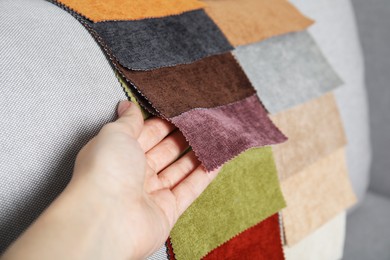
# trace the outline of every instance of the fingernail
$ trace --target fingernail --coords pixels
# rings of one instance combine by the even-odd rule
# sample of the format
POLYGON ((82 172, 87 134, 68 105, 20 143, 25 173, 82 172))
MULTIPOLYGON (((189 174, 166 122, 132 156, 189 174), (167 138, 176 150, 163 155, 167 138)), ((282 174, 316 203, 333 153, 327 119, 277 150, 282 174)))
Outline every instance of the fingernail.
POLYGON ((120 116, 131 106, 131 102, 124 100, 122 101, 120 101, 118 107, 117 112, 118 110, 118 115, 120 116))

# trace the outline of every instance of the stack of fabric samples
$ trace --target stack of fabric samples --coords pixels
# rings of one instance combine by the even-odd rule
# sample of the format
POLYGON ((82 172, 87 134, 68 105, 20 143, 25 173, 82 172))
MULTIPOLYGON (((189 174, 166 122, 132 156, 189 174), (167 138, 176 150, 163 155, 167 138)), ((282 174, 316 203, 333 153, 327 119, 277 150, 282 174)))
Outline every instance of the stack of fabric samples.
MULTIPOLYGON (((112 0, 58 0, 53 2, 77 18, 94 37, 112 64, 129 98, 139 103, 144 110, 145 118, 150 114, 169 120, 183 133, 195 153, 206 169, 210 171, 222 166, 218 177, 182 216, 173 229, 167 243, 149 259, 300 259, 301 249, 329 230, 321 231, 327 226, 337 230, 345 218, 345 210, 355 202, 345 163, 344 148, 346 140, 338 109, 332 91, 342 85, 342 81, 331 67, 306 29, 314 22, 285 0, 128 0, 124 1, 112 0)), ((334 241, 331 250, 343 243, 334 241)))

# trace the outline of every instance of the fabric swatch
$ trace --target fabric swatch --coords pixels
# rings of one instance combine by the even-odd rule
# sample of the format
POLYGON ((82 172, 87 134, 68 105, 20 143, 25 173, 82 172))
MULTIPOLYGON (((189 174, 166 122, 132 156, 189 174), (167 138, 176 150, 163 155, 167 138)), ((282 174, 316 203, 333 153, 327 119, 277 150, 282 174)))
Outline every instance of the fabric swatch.
POLYGON ((238 47, 234 52, 239 62, 261 98, 267 110, 271 113, 276 113, 320 96, 325 93, 330 91, 342 84, 342 81, 329 64, 308 32, 291 33, 277 37, 272 38, 262 42, 245 46, 238 47))
POLYGON ((144 120, 145 120, 151 116, 151 114, 145 109, 143 107, 139 102, 138 100, 139 100, 133 92, 134 92, 126 81, 126 80, 121 77, 117 72, 116 74, 117 78, 124 90, 129 101, 133 102, 134 103, 138 106, 142 113, 144 120))
POLYGON ((260 41, 274 36, 296 31, 300 31, 306 29, 314 22, 302 15, 295 7, 285 0, 220 0, 203 0, 207 5, 205 9, 207 13, 221 29, 231 43, 235 46, 248 44, 260 41))
POLYGON ((176 259, 199 259, 203 257, 208 253, 230 239, 279 211, 285 204, 279 185, 275 166, 273 160, 271 147, 264 147, 249 150, 224 165, 221 171, 217 177, 201 195, 185 212, 178 220, 171 233, 171 240, 176 259))
POLYGON ((157 17, 161 17, 175 15, 188 11, 199 9, 205 6, 202 2, 195 0, 106 0, 102 1, 90 0, 85 0, 81 1, 75 0, 57 0, 60 2, 93 22, 100 22, 110 20, 134 20, 157 17))
POLYGON ((256 93, 248 79, 231 53, 227 53, 209 57, 190 64, 180 65, 168 68, 162 68, 150 71, 135 71, 126 69, 118 64, 118 68, 125 78, 132 82, 135 86, 164 117, 173 117, 181 114, 194 108, 210 108, 228 104, 241 100, 256 93))
MULTIPOLYGON (((311 16, 319 22, 310 27, 309 31, 332 66, 339 74, 345 83, 342 88, 336 90, 335 95, 343 122, 348 141, 347 150, 347 160, 349 173, 352 185, 357 196, 362 201, 369 185, 372 168, 371 160, 373 155, 372 154, 370 131, 370 120, 369 116, 364 64, 360 37, 355 19, 355 12, 350 0, 291 0, 301 11, 311 16)), ((380 28, 372 28, 376 30, 380 28)))
POLYGON ((264 146, 281 143, 287 139, 271 121, 256 94, 243 100, 227 105, 215 108, 207 109, 193 109, 169 120, 177 126, 186 138, 198 158, 202 163, 206 169, 210 171, 218 167, 239 154, 250 148, 264 146))
POLYGON ((167 249, 167 255, 169 260, 176 260, 172 245, 171 240, 171 239, 169 236, 165 244, 167 249))
POLYGON ((282 211, 285 239, 288 246, 294 245, 312 233, 331 219, 352 205, 356 202, 356 198, 353 192, 348 176, 345 160, 344 148, 340 148, 333 153, 323 158, 296 174, 285 180, 281 183, 282 189, 288 206, 282 211))
POLYGON ((243 232, 212 251, 202 259, 205 260, 218 260, 223 259, 228 260, 245 259, 268 260, 283 260, 284 256, 281 241, 279 223, 279 218, 278 214, 275 214, 243 232))
POLYGON ((344 243, 346 227, 346 212, 344 211, 332 219, 316 230, 297 244, 291 247, 285 246, 284 248, 284 252, 286 260, 319 260, 342 259, 343 257, 344 243))
POLYGON ((166 67, 190 63, 208 56, 224 53, 233 49, 233 48, 216 25, 207 15, 203 10, 196 10, 179 15, 166 17, 157 19, 149 19, 134 21, 110 21, 98 23, 90 23, 90 25, 100 36, 118 60, 120 64, 129 69, 136 70, 149 70, 162 67, 166 67))
POLYGON ((283 180, 296 173, 320 159, 332 153, 339 148, 345 146, 347 142, 337 105, 333 93, 328 93, 321 97, 295 107, 272 116, 271 119, 279 129, 283 129, 284 134, 288 136, 288 141, 282 144, 273 147, 273 151, 276 165, 278 170, 279 179, 283 180))

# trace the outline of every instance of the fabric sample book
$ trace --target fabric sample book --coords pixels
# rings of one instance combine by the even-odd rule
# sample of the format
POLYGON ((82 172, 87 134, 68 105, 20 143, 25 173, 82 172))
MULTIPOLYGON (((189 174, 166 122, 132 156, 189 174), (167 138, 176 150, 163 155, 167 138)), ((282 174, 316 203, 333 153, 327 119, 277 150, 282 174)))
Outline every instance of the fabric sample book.
POLYGON ((251 149, 232 160, 225 165, 217 177, 201 195, 187 210, 178 220, 171 233, 171 240, 176 259, 200 259, 214 249, 238 234, 257 224, 261 221, 276 213, 285 206, 284 200, 280 189, 276 169, 273 160, 271 148, 267 147, 265 148, 251 149))
POLYGON ((272 114, 282 111, 317 97, 334 89, 342 84, 342 81, 329 64, 308 32, 291 33, 276 37, 254 44, 239 47, 233 52, 250 80, 257 91, 267 110, 272 114))
POLYGON ((190 63, 205 57, 230 51, 232 47, 219 29, 203 10, 197 10, 178 15, 155 19, 148 19, 133 21, 109 21, 89 24, 96 31, 118 60, 120 64, 129 69, 136 70, 149 70, 162 67, 167 67, 182 64, 190 63))
POLYGON ((314 22, 302 15, 295 7, 285 0, 242 0, 238 1, 234 0, 203 0, 206 5, 205 9, 207 13, 221 29, 228 39, 234 46, 250 44, 256 42, 275 36, 284 34, 290 32, 300 31, 305 29, 314 22))
POLYGON ((328 93, 323 96, 274 115, 270 118, 289 137, 285 143, 273 146, 274 157, 280 180, 284 180, 320 159, 332 153, 339 148, 344 147, 347 142, 337 105, 333 93, 328 93))
POLYGON ((284 252, 286 260, 337 260, 342 259, 343 255, 344 243, 346 227, 346 213, 345 211, 330 220, 311 234, 305 238, 295 245, 290 247, 288 246, 284 246, 284 252))
POLYGON ((58 0, 58 1, 81 15, 94 22, 100 22, 110 20, 136 20, 140 19, 161 17, 180 14, 184 12, 199 9, 205 6, 204 4, 196 0, 117 0, 106 0, 102 1, 90 0, 85 0, 81 1, 75 0, 58 0))
POLYGON ((302 171, 288 178, 281 183, 282 189, 286 200, 287 206, 282 212, 282 218, 285 240, 288 246, 296 244, 319 228, 333 218, 356 202, 356 198, 353 192, 348 176, 345 160, 345 148, 341 148, 333 153, 309 166, 302 171))
POLYGON ((279 223, 279 218, 278 214, 275 214, 264 220, 258 224, 246 230, 230 240, 226 242, 206 255, 202 260, 214 260, 227 259, 225 260, 244 259, 269 260, 284 260, 283 248, 281 246, 281 241, 279 223))

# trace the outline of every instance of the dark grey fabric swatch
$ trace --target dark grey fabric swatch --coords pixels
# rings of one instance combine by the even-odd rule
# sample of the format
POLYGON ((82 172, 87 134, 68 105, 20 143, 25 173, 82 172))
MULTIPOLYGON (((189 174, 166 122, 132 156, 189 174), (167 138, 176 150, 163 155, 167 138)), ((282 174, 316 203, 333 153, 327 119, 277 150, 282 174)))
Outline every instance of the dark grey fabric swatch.
POLYGON ((172 66, 189 63, 211 55, 220 54, 234 49, 216 25, 207 15, 203 10, 197 10, 178 15, 161 18, 139 20, 133 21, 109 21, 89 24, 101 37, 121 64, 128 69, 137 70, 148 70, 156 68, 172 66))

